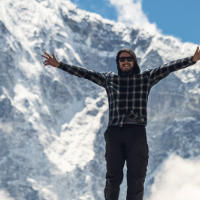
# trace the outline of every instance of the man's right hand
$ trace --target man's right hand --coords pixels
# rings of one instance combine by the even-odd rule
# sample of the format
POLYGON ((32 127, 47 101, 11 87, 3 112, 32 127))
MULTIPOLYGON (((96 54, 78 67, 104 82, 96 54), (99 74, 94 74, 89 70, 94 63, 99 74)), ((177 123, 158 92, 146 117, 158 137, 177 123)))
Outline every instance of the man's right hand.
POLYGON ((60 65, 60 61, 59 63, 55 57, 54 53, 53 52, 52 56, 46 52, 43 52, 47 55, 43 55, 41 56, 47 59, 42 63, 46 66, 47 65, 49 65, 53 67, 58 67, 60 65))
POLYGON ((193 62, 196 62, 200 60, 200 50, 198 45, 195 53, 193 56, 193 62))

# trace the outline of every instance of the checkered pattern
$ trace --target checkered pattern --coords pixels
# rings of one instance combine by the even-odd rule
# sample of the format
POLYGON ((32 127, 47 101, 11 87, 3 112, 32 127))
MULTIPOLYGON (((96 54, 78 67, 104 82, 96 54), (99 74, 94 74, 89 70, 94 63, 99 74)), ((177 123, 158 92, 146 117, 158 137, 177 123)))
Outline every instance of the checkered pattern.
POLYGON ((192 56, 182 59, 173 61, 169 63, 154 69, 147 69, 139 74, 135 74, 131 72, 126 75, 122 75, 118 76, 113 72, 103 73, 99 73, 92 70, 88 70, 82 67, 79 67, 62 63, 60 64, 59 68, 73 75, 83 78, 87 79, 105 88, 107 92, 109 104, 109 125, 119 126, 122 127, 124 123, 125 116, 129 116, 140 125, 147 125, 147 105, 148 97, 151 87, 170 74, 170 73, 187 67, 196 63, 192 61, 192 56))

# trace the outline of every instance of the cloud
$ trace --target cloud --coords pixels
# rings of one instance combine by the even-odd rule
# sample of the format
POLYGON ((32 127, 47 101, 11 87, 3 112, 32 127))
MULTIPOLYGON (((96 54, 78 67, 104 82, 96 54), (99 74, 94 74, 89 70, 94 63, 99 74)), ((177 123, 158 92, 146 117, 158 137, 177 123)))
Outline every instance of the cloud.
POLYGON ((2 190, 0 190, 0 199, 3 200, 15 200, 11 197, 10 196, 6 191, 2 190))
POLYGON ((143 28, 147 30, 148 30, 148 32, 153 34, 160 33, 160 30, 158 30, 155 23, 150 23, 147 17, 143 11, 142 8, 142 1, 140 0, 109 0, 112 5, 115 6, 118 13, 118 21, 121 22, 122 22, 129 26, 133 26, 135 28, 143 28))
POLYGON ((147 200, 161 200, 159 199, 166 200, 199 200, 200 198, 200 162, 199 160, 193 161, 195 160, 187 160, 180 157, 176 155, 171 155, 168 159, 164 164, 163 167, 160 172, 156 175, 154 184, 152 186, 152 194, 150 198, 147 200))

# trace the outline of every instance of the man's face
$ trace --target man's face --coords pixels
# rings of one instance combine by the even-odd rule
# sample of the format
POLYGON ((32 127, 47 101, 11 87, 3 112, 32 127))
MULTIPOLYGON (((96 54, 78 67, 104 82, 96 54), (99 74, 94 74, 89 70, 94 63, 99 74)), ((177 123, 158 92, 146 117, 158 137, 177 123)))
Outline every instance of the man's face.
MULTIPOLYGON (((119 66, 122 71, 123 74, 124 72, 124 74, 133 70, 134 64, 134 58, 133 60, 129 62, 129 60, 128 62, 126 58, 124 62, 120 62, 120 59, 119 62, 119 66)), ((130 53, 126 52, 121 52, 119 56, 119 58, 126 57, 133 57, 130 53)))

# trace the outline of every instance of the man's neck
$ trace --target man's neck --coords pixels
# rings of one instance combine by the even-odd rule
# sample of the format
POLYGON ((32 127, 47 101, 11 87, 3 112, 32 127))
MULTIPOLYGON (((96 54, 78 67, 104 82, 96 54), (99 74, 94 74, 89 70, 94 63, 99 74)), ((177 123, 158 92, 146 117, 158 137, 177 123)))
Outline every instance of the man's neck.
POLYGON ((131 70, 124 72, 122 71, 123 76, 124 75, 128 75, 128 74, 133 72, 133 70, 131 70))

